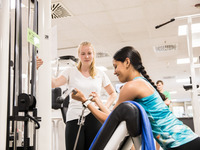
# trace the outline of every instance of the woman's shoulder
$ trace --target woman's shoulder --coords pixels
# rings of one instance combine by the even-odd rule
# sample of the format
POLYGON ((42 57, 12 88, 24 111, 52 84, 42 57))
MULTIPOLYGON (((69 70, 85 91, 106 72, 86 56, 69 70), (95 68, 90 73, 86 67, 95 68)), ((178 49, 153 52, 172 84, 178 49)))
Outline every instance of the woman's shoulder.
POLYGON ((138 80, 133 80, 128 82, 124 85, 125 87, 125 88, 129 90, 129 89, 131 90, 138 91, 142 89, 140 88, 144 88, 146 85, 146 84, 145 80, 141 79, 136 79, 138 80))
POLYGON ((134 95, 134 98, 140 98, 145 97, 151 94, 152 94, 152 88, 149 88, 149 86, 147 82, 148 81, 146 81, 142 79, 136 79, 138 80, 133 80, 126 83, 123 88, 126 92, 127 93, 131 94, 129 95, 134 95))
POLYGON ((70 66, 66 68, 65 69, 65 70, 74 71, 78 71, 78 68, 75 66, 70 66))
POLYGON ((96 67, 95 66, 96 72, 97 73, 102 73, 103 72, 100 68, 96 67))
POLYGON ((128 81, 124 86, 125 88, 130 89, 137 89, 138 87, 139 85, 140 87, 140 80, 139 82, 136 80, 131 80, 133 81, 128 81))
POLYGON ((75 67, 69 66, 71 67, 66 67, 61 73, 61 75, 63 75, 71 73, 76 72, 76 70, 79 70, 75 67))
POLYGON ((138 84, 138 81, 132 80, 133 81, 128 81, 128 82, 124 84, 120 91, 121 98, 124 100, 124 99, 127 100, 131 100, 129 99, 133 100, 138 97, 138 96, 140 93, 140 89, 141 89, 138 84))
POLYGON ((137 86, 143 84, 145 84, 146 81, 144 79, 140 78, 137 78, 139 79, 128 81, 126 84, 129 86, 137 86))
POLYGON ((96 75, 98 75, 103 76, 107 74, 102 70, 101 69, 96 67, 96 75))

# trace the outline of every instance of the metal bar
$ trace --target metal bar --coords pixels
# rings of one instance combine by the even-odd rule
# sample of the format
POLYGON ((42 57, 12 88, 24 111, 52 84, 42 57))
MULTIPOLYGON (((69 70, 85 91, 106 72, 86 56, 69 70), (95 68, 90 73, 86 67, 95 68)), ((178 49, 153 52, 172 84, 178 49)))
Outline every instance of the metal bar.
MULTIPOLYGON (((30 53, 30 48, 31 50, 30 45, 30 44, 28 41, 28 68, 27 69, 28 71, 27 82, 28 80, 27 85, 27 93, 30 93, 30 79, 31 69, 30 71, 31 65, 31 61, 30 56, 31 58, 30 53)), ((31 5, 30 7, 31 3, 30 0, 28 0, 28 28, 30 28, 31 20, 31 5)))
POLYGON ((22 89, 22 83, 20 83, 22 80, 22 69, 20 65, 22 65, 22 61, 18 59, 22 58, 21 55, 22 42, 21 31, 22 33, 21 24, 21 0, 16 0, 15 18, 15 38, 14 55, 14 79, 15 87, 13 91, 15 99, 14 103, 16 107, 17 106, 17 102, 16 100, 19 94, 21 93, 22 89))
MULTIPOLYGON (((37 49, 33 44, 32 53, 32 72, 31 76, 32 74, 31 83, 31 100, 33 101, 35 95, 36 98, 36 59, 37 49)), ((36 0, 34 0, 34 10, 33 25, 33 31, 38 34, 38 1, 36 0)), ((36 148, 36 128, 34 127, 33 144, 33 149, 35 150, 36 148)))
POLYGON ((196 134, 200 135, 200 125, 199 127, 200 121, 199 103, 198 99, 197 86, 196 86, 197 84, 195 76, 195 68, 193 66, 194 62, 193 57, 192 38, 192 27, 191 29, 192 23, 192 18, 190 17, 187 18, 188 23, 187 32, 187 41, 188 49, 188 53, 190 60, 190 66, 192 81, 192 103, 193 113, 193 117, 195 133, 198 133, 196 134))
POLYGON ((19 94, 23 93, 22 92, 22 17, 21 2, 23 0, 19 0, 19 16, 18 14, 19 20, 19 33, 18 37, 19 36, 18 40, 19 46, 19 60, 18 58, 19 64, 19 94))
POLYGON ((10 2, 9 5, 9 14, 10 12, 9 17, 9 48, 8 63, 8 92, 7 107, 7 127, 6 142, 6 150, 9 150, 10 130, 10 118, 9 120, 10 114, 10 109, 11 105, 10 107, 11 101, 11 89, 10 91, 11 87, 11 70, 10 72, 11 66, 11 0, 8 2, 10 2))
MULTIPOLYGON (((14 85, 13 96, 14 94, 13 103, 13 108, 18 105, 17 100, 18 100, 18 96, 21 92, 22 94, 22 27, 21 20, 22 22, 21 13, 21 0, 16 0, 15 3, 15 37, 14 54, 14 85)), ((17 121, 14 121, 14 150, 18 149, 17 148, 17 121)), ((17 114, 12 113, 15 115, 17 114)))
MULTIPOLYGON (((25 150, 27 150, 29 146, 28 132, 28 122, 26 119, 24 122, 24 147, 23 145, 24 149, 25 150)), ((25 112, 25 117, 28 113, 29 112, 25 112)))
POLYGON ((40 0, 38 4, 39 4, 38 9, 39 7, 39 22, 38 20, 39 26, 40 46, 39 53, 44 62, 43 66, 44 67, 39 70, 40 71, 38 75, 38 87, 37 99, 38 115, 42 118, 41 127, 38 131, 37 149, 40 150, 46 149, 48 150, 52 149, 51 146, 51 139, 52 135, 49 131, 51 130, 51 101, 48 100, 51 99, 51 81, 51 74, 48 73, 51 72, 51 67, 50 63, 51 57, 51 47, 52 49, 51 43, 52 45, 51 38, 51 8, 51 1, 44 0, 40 0), (47 135, 46 136, 45 140, 42 139, 43 135, 47 135), (46 109, 43 109, 44 105, 46 106, 46 109), (48 36, 50 38, 45 38, 45 36, 47 37, 48 36), (46 90, 41 90, 44 89, 46 90))
MULTIPOLYGON (((32 75, 31 82, 31 100, 33 100, 33 96, 36 96, 36 52, 37 50, 35 46, 33 44, 32 53, 32 72, 31 77, 32 75)), ((38 7, 37 7, 38 5, 37 0, 35 0, 34 3, 34 14, 33 27, 33 31, 36 33, 38 33, 38 7)))
POLYGON ((171 20, 159 25, 155 26, 155 29, 157 29, 172 22, 176 20, 186 19, 189 18, 193 18, 200 17, 200 14, 192 14, 194 15, 183 16, 172 18, 171 20))
POLYGON ((178 18, 179 20, 184 19, 193 18, 200 17, 200 14, 192 14, 194 15, 189 15, 185 16, 175 17, 176 21, 178 18))
MULTIPOLYGON (((14 76, 13 97, 13 108, 18 105, 17 103, 18 95, 20 94, 21 90, 21 84, 18 82, 22 81, 18 78, 20 78, 20 63, 19 59, 21 54, 20 53, 20 33, 21 31, 20 26, 20 22, 21 4, 21 0, 16 0, 15 3, 15 37, 14 54, 14 76)), ((14 121, 13 130, 14 128, 14 148, 12 149, 17 150, 17 121, 14 121)), ((13 116, 14 114, 15 116, 14 112, 13 110, 13 116)))

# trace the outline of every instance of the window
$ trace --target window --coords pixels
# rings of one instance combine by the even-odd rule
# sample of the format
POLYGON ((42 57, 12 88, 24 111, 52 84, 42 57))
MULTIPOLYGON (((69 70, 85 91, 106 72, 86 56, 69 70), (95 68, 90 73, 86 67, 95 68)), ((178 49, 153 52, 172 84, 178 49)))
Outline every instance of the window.
POLYGON ((182 106, 174 106, 173 109, 173 114, 177 117, 183 117, 184 111, 184 107, 182 106))

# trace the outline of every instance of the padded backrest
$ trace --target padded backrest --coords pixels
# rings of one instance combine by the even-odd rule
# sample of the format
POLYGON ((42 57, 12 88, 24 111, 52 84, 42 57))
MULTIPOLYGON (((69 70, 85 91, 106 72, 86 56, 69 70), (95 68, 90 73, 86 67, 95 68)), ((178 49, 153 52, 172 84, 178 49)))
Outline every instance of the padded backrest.
POLYGON ((61 90, 62 92, 61 88, 53 88, 52 91, 52 109, 57 109, 61 108, 61 104, 56 102, 57 99, 60 95, 61 97, 61 90))
POLYGON ((100 150, 104 149, 104 148, 113 134, 120 123, 120 122, 125 121, 128 132, 131 137, 136 137, 140 135, 141 133, 141 126, 140 117, 140 113, 138 109, 134 104, 130 103, 122 103, 112 112, 104 123, 102 127, 99 131, 90 147, 91 150, 100 150))

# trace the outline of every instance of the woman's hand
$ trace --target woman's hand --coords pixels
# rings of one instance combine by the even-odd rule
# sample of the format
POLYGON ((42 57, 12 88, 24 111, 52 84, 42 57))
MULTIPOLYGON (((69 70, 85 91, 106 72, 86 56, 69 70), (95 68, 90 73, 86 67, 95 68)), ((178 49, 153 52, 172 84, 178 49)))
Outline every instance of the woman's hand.
POLYGON ((89 96, 90 96, 94 97, 91 99, 91 101, 96 102, 100 101, 100 99, 97 93, 96 92, 92 92, 89 96))
POLYGON ((95 102, 95 104, 99 107, 101 111, 106 113, 107 114, 111 113, 110 112, 110 110, 105 106, 96 92, 93 92, 89 95, 94 97, 93 98, 91 101, 95 102))
POLYGON ((37 56, 36 57, 36 66, 37 70, 43 63, 43 60, 37 56))
POLYGON ((169 106, 171 102, 169 99, 167 99, 163 102, 168 106, 169 106))
POLYGON ((87 101, 87 100, 82 92, 75 88, 75 89, 77 92, 78 93, 73 93, 72 91, 72 95, 71 95, 73 99, 77 100, 83 103, 86 101, 87 101))

